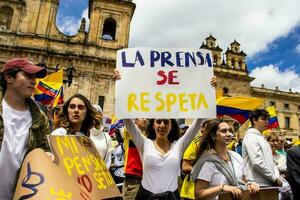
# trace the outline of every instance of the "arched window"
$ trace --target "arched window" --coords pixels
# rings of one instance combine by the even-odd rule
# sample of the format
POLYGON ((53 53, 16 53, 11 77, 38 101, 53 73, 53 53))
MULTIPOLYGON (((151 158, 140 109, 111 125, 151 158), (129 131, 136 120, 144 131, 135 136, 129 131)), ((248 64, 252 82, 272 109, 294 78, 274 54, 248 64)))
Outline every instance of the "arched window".
POLYGON ((233 69, 235 65, 235 61, 234 57, 231 61, 231 66, 233 69))
POLYGON ((239 63, 238 65, 239 69, 242 69, 242 60, 239 60, 238 64, 239 63))
POLYGON ((218 59, 217 55, 214 55, 213 60, 213 64, 216 65, 217 65, 217 61, 218 59))
POLYGON ((115 40, 116 30, 116 21, 114 19, 110 18, 109 18, 105 20, 103 28, 102 37, 103 39, 110 40, 115 40))
POLYGON ((0 30, 7 30, 11 29, 12 20, 14 12, 14 10, 10 7, 8 6, 4 6, 0 8, 0 30))

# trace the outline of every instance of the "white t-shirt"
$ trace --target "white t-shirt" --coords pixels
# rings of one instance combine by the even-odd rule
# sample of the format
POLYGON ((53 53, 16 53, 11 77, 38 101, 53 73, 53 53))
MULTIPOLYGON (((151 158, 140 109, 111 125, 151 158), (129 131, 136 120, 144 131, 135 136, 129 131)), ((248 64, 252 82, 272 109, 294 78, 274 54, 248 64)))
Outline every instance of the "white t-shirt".
POLYGON ((21 165, 27 150, 27 146, 29 137, 29 129, 32 124, 32 118, 31 114, 29 110, 25 111, 19 111, 12 108, 2 99, 3 114, 4 132, 3 140, 1 148, 0 157, 0 172, 1 176, 0 181, 0 200, 11 200, 14 191, 16 177, 21 165))
MULTIPOLYGON (((95 135, 91 134, 90 137, 90 138, 93 142, 95 145, 97 150, 101 157, 105 162, 106 163, 106 167, 109 168, 111 164, 111 154, 113 149, 112 146, 112 142, 110 137, 108 134, 108 133, 100 131, 102 132, 100 134, 96 133, 95 135)), ((67 130, 64 128, 57 128, 50 134, 53 135, 67 135, 67 130)), ((85 135, 81 133, 76 133, 76 135, 83 135, 81 136, 85 135)), ((94 131, 97 132, 96 128, 94 131)))
POLYGON ((105 161, 107 169, 109 169, 111 164, 111 156, 113 149, 112 141, 111 138, 107 132, 103 132, 102 130, 92 129, 91 128, 90 134, 91 132, 90 137, 94 144, 95 144, 96 148, 100 155, 103 160, 105 161))
MULTIPOLYGON (((223 173, 219 171, 213 163, 214 162, 206 162, 203 166, 200 171, 197 179, 205 180, 205 181, 209 182, 208 186, 209 188, 223 184, 229 184, 226 178, 223 174, 223 173)), ((244 174, 243 161, 242 157, 237 153, 232 151, 228 151, 232 161, 228 161, 227 163, 229 167, 234 173, 236 179, 242 180, 244 174)), ((213 200, 217 200, 218 196, 215 197, 210 199, 213 200)))
POLYGON ((118 177, 125 177, 124 172, 124 150, 122 146, 124 144, 120 144, 116 146, 112 153, 114 157, 114 165, 118 168, 114 171, 114 175, 118 177))
POLYGON ((196 119, 184 135, 178 141, 174 141, 171 145, 171 149, 163 156, 155 147, 153 141, 145 137, 136 126, 133 121, 129 119, 124 120, 125 125, 131 136, 141 156, 142 161, 143 165, 143 171, 142 186, 147 190, 155 194, 164 192, 169 191, 174 191, 178 189, 178 177, 180 174, 180 161, 182 157, 183 153, 187 147, 191 142, 201 127, 202 119, 196 119))

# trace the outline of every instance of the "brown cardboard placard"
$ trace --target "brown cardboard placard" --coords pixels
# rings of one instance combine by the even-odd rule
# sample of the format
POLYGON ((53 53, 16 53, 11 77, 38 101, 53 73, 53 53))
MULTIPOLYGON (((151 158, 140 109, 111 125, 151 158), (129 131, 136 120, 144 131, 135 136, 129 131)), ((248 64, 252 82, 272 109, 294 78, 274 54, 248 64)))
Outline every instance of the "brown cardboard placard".
POLYGON ((104 199, 115 197, 120 197, 121 195, 112 177, 106 167, 105 163, 104 163, 90 138, 83 136, 49 136, 49 141, 52 151, 55 156, 55 162, 58 166, 63 171, 70 177, 81 185, 86 189, 93 200, 104 199))
MULTIPOLYGON (((261 188, 259 192, 251 196, 250 196, 248 191, 243 190, 242 193, 242 200, 263 200, 267 199, 274 200, 278 200, 278 188, 271 187, 269 188, 261 188)), ((227 192, 229 193, 223 193, 219 195, 219 200, 233 200, 231 193, 227 192)))
POLYGON ((121 195, 113 179, 96 149, 92 141, 88 138, 84 136, 49 136, 49 141, 52 151, 55 156, 55 160, 54 164, 42 149, 38 149, 34 150, 28 154, 23 162, 14 198, 14 200, 39 200, 43 199, 48 200, 95 200, 106 199, 116 197, 120 197, 121 195))
POLYGON ((51 200, 56 199, 65 200, 82 199, 81 194, 79 193, 88 194, 85 188, 81 186, 67 176, 67 174, 63 171, 55 164, 54 164, 42 149, 35 149, 28 154, 23 162, 15 194, 13 200, 23 200, 27 199, 34 200, 42 200, 40 199, 51 200))

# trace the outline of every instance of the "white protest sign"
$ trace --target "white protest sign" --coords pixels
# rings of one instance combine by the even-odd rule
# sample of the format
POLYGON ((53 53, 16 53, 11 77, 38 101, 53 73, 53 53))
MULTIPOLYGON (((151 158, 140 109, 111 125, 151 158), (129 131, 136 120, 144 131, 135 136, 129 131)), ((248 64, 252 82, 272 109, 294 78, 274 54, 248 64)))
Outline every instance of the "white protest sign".
POLYGON ((115 113, 118 118, 208 118, 212 118, 216 116, 216 104, 215 89, 209 84, 213 75, 213 67, 211 53, 210 51, 198 49, 171 49, 149 48, 130 48, 117 51, 117 68, 121 74, 121 80, 116 81, 116 92, 115 113))

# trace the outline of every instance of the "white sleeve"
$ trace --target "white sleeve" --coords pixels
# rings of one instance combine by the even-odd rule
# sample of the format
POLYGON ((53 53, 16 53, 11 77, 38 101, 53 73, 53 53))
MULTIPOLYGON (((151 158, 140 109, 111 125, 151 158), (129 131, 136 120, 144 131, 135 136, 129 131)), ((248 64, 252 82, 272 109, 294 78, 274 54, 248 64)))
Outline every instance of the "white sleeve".
POLYGON ((267 179, 268 179, 272 182, 274 182, 276 179, 276 175, 272 173, 272 169, 269 168, 274 166, 267 166, 265 161, 262 148, 258 141, 258 138, 252 137, 247 137, 247 138, 244 142, 245 147, 247 150, 248 155, 251 163, 256 172, 258 172, 267 179))
POLYGON ((182 155, 186 149, 195 137, 199 131, 201 127, 203 122, 206 119, 195 119, 192 124, 187 130, 185 134, 178 140, 177 144, 180 145, 180 155, 182 155))
POLYGON ((105 135, 104 136, 106 137, 107 141, 107 151, 105 157, 105 161, 107 169, 109 169, 111 165, 111 158, 113 150, 114 149, 112 144, 112 140, 108 133, 104 132, 105 135))
POLYGON ((200 179, 206 181, 210 183, 212 182, 212 178, 213 174, 216 170, 216 168, 214 164, 210 162, 205 162, 201 169, 197 178, 198 179, 200 179))
POLYGON ((52 131, 51 135, 67 135, 67 132, 65 128, 59 128, 55 129, 54 131, 52 131))
POLYGON ((126 128, 130 135, 135 145, 140 152, 140 153, 143 152, 144 144, 144 143, 147 138, 142 134, 140 130, 135 124, 132 119, 124 119, 124 123, 126 128))

